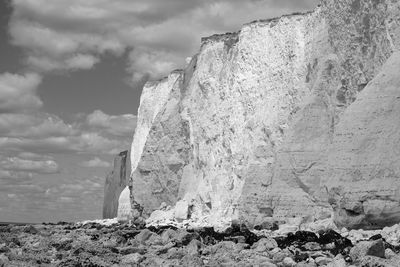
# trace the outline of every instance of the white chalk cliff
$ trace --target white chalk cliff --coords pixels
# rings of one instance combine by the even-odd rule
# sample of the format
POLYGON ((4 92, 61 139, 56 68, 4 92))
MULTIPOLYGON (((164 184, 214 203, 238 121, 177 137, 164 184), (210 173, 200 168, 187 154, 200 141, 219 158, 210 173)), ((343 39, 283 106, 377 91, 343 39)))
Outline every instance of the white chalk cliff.
POLYGON ((400 1, 386 0, 324 0, 314 11, 303 14, 294 14, 270 20, 250 22, 238 32, 202 38, 201 48, 184 70, 172 72, 166 79, 146 84, 141 97, 138 120, 131 151, 132 171, 130 184, 132 201, 144 208, 143 213, 147 217, 163 203, 177 208, 168 211, 156 212, 152 219, 166 217, 218 225, 237 220, 252 226, 268 221, 284 222, 294 217, 302 221, 312 221, 332 217, 339 226, 374 228, 400 221, 400 56, 396 51, 400 46, 400 1))

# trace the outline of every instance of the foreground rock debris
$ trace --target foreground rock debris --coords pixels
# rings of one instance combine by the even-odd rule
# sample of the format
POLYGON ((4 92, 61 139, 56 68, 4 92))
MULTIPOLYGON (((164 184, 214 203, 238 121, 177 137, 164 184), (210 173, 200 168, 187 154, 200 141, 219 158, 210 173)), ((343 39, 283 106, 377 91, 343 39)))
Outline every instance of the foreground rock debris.
POLYGON ((344 236, 350 234, 344 229, 343 234, 330 230, 321 231, 317 233, 306 231, 299 231, 282 236, 273 231, 251 232, 243 225, 232 226, 223 232, 215 232, 213 228, 189 229, 180 229, 173 227, 160 227, 138 228, 133 225, 119 223, 115 220, 107 222, 66 223, 22 226, 0 226, 0 266, 156 266, 232 266, 303 267, 325 266, 330 267, 359 266, 377 266, 392 267, 399 266, 400 259, 398 242, 400 241, 400 224, 379 232, 353 231, 354 243, 344 236), (391 236, 395 243, 388 243, 382 234, 391 236))
POLYGON ((160 81, 147 83, 143 89, 138 112, 138 122, 131 149, 132 174, 130 183, 132 200, 151 224, 190 219, 191 223, 224 228, 236 220, 250 227, 271 223, 283 224, 294 218, 301 224, 331 218, 339 227, 377 229, 400 222, 400 130, 398 120, 400 112, 400 56, 398 50, 400 46, 400 1, 386 0, 322 0, 320 6, 311 12, 245 24, 240 31, 203 38, 199 52, 184 69, 175 71, 160 81))

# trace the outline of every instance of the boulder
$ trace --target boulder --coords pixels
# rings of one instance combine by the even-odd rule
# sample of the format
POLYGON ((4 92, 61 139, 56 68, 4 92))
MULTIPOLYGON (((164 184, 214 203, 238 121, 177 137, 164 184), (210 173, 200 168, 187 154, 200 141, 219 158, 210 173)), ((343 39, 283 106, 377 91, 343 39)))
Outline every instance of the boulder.
POLYGON ((133 265, 138 265, 144 258, 145 257, 138 253, 132 253, 134 254, 130 254, 122 256, 121 259, 120 264, 129 264, 130 266, 133 265))
POLYGON ((358 263, 357 266, 365 266, 369 267, 370 266, 389 267, 398 267, 399 265, 399 261, 397 260, 390 260, 372 256, 366 256, 362 258, 361 258, 358 263))
POLYGON ((261 238, 260 240, 253 244, 251 248, 258 252, 263 252, 273 250, 273 249, 278 247, 278 245, 276 241, 274 239, 270 238, 261 238))
POLYGON ((202 243, 199 241, 195 239, 188 244, 186 248, 187 252, 188 255, 193 256, 198 256, 200 251, 202 247, 202 243))
POLYGON ((316 266, 325 266, 332 262, 332 259, 327 257, 318 257, 315 259, 315 263, 318 265, 316 266))
POLYGON ((287 257, 283 259, 282 264, 283 267, 294 267, 298 264, 292 259, 293 258, 287 257))
POLYGON ((358 261, 363 258, 367 256, 372 256, 376 257, 385 258, 385 248, 382 240, 380 239, 381 240, 371 241, 362 241, 356 244, 350 251, 350 257, 351 257, 353 261, 358 261))
POLYGON ((174 218, 178 221, 180 221, 187 220, 189 216, 189 205, 187 201, 185 200, 181 200, 177 202, 174 211, 174 218))
POLYGON ((341 258, 335 258, 334 260, 327 264, 327 267, 346 267, 347 265, 345 259, 341 258))
POLYGON ((9 258, 4 254, 0 254, 0 267, 4 267, 8 266, 9 262, 9 258))
POLYGON ((156 234, 147 229, 145 229, 140 232, 140 233, 135 236, 135 241, 136 239, 139 243, 144 244, 151 238, 154 236, 158 236, 156 234))

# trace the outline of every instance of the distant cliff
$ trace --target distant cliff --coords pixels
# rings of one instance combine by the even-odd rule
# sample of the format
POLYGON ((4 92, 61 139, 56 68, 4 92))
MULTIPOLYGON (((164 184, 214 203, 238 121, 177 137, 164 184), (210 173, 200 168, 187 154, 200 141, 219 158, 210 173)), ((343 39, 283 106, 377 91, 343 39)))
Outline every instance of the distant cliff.
POLYGON ((129 178, 130 172, 130 155, 129 151, 123 151, 116 156, 114 160, 114 165, 113 169, 106 179, 105 184, 104 192, 103 213, 103 217, 104 219, 117 217, 118 205, 118 200, 121 193, 123 189, 127 186, 129 178))
POLYGON ((399 54, 394 53, 400 46, 400 1, 382 0, 324 0, 314 11, 246 24, 239 32, 203 38, 200 50, 184 70, 172 72, 167 78, 146 84, 141 97, 137 125, 131 149, 132 165, 131 183, 133 200, 144 208, 144 214, 148 216, 163 203, 173 206, 179 201, 179 210, 163 213, 166 218, 173 219, 175 213, 183 214, 193 222, 215 225, 229 224, 234 219, 252 226, 268 221, 284 222, 294 217, 306 222, 333 217, 337 224, 349 227, 378 227, 400 221, 400 143, 399 128, 400 87, 398 75, 395 71, 400 67, 399 54))

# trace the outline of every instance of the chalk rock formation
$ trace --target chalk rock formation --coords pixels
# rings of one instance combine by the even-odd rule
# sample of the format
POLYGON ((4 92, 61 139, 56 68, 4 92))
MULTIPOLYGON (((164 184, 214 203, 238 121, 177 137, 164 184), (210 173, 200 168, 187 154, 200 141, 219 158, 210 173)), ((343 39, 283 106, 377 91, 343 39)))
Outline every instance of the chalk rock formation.
POLYGON ((117 213, 117 217, 118 221, 122 221, 120 222, 131 220, 133 215, 132 211, 131 198, 131 192, 128 186, 126 186, 122 191, 119 197, 118 204, 119 202, 117 213))
POLYGON ((347 108, 336 127, 332 143, 323 159, 316 168, 324 172, 321 176, 321 183, 329 194, 329 201, 334 207, 336 221, 340 224, 366 228, 373 228, 388 224, 394 224, 400 222, 400 93, 400 52, 395 52, 389 59, 381 71, 358 96, 355 102, 347 108))
POLYGON ((199 53, 193 57, 190 64, 183 71, 175 71, 163 80, 146 84, 141 97, 137 126, 132 145, 132 198, 144 208, 144 214, 150 214, 163 203, 173 206, 179 201, 179 212, 165 211, 169 214, 186 214, 192 221, 215 225, 222 225, 237 219, 252 226, 267 221, 295 221, 299 224, 333 216, 336 223, 351 227, 389 223, 399 220, 400 210, 394 208, 399 205, 398 193, 400 182, 397 178, 400 158, 395 152, 399 138, 396 134, 396 101, 398 87, 390 68, 396 65, 397 55, 382 69, 386 61, 400 45, 400 2, 387 0, 324 0, 313 12, 291 15, 271 20, 257 21, 247 24, 238 32, 203 38, 199 53), (377 219, 383 215, 391 220, 377 219))
POLYGON ((130 173, 131 168, 130 163, 130 151, 123 151, 116 156, 114 160, 114 164, 113 169, 106 179, 105 184, 104 192, 103 213, 103 218, 106 219, 113 218, 117 217, 118 206, 118 202, 120 195, 123 190, 128 184, 130 173))
POLYGON ((143 89, 138 116, 138 124, 136 129, 137 133, 132 145, 132 167, 134 180, 132 178, 132 193, 136 202, 142 205, 145 215, 158 208, 164 202, 171 205, 176 203, 184 167, 189 164, 191 158, 190 149, 190 136, 188 122, 182 119, 180 107, 182 80, 182 76, 180 72, 174 72, 166 79, 158 83, 147 83, 143 89))

